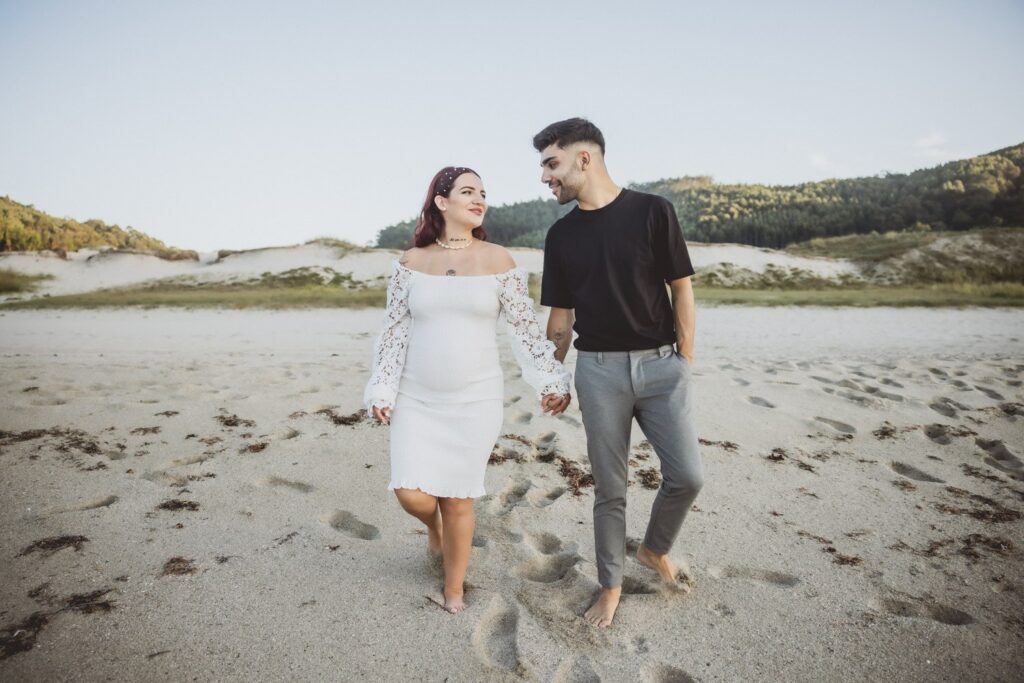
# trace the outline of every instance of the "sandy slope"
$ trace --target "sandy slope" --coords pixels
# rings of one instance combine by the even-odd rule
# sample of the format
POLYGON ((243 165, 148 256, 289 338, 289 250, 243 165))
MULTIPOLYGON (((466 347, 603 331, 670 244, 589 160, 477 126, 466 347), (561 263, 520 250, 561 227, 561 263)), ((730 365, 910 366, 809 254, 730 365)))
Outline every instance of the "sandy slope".
MULTIPOLYGON (((651 573, 629 561, 624 602, 612 630, 595 632, 578 618, 596 588, 590 520, 591 487, 574 492, 559 468, 587 470, 584 437, 575 405, 562 419, 539 415, 505 348, 507 407, 499 453, 509 459, 488 469, 488 497, 477 502, 478 530, 470 571, 469 611, 454 617, 437 608, 439 581, 424 558, 425 536, 387 493, 387 430, 355 417, 381 311, 30 311, 0 314, 0 463, 3 469, 1 549, 6 559, 0 612, 2 680, 529 680, 533 681, 822 680, 1014 680, 1022 667, 1024 507, 1024 360, 1019 353, 1024 321, 1017 311, 756 309, 702 309, 693 384, 707 480, 673 553, 697 576, 696 590, 687 596, 660 593, 651 573), (32 543, 59 536, 82 536, 49 553, 32 543)), ((639 538, 653 494, 635 474, 657 464, 635 430, 628 533, 639 538)))
MULTIPOLYGON (((50 252, 0 253, 0 267, 30 274, 52 274, 56 279, 42 282, 36 293, 29 295, 8 295, 2 300, 13 300, 36 296, 78 293, 102 288, 124 286, 168 278, 187 278, 206 281, 224 281, 257 277, 264 272, 279 273, 299 267, 329 267, 340 273, 350 273, 355 281, 372 281, 388 275, 391 262, 402 252, 383 249, 350 252, 320 244, 310 244, 299 246, 261 249, 232 254, 218 261, 215 253, 203 254, 199 261, 166 261, 150 255, 100 252, 87 250, 69 253, 67 261, 50 252)), ((834 277, 842 273, 857 273, 857 268, 848 261, 798 257, 782 252, 734 244, 708 245, 694 243, 688 246, 695 269, 726 262, 759 274, 771 264, 785 268, 801 268, 825 277, 834 277)), ((518 265, 530 272, 541 272, 543 264, 542 250, 513 248, 512 253, 518 265)))

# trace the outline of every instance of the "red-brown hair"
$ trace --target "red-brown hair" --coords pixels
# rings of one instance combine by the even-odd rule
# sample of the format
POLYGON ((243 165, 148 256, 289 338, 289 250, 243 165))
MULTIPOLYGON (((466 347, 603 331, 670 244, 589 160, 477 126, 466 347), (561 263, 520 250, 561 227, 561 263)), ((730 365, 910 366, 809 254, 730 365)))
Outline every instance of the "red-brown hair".
MULTIPOLYGON (((433 243, 442 235, 445 222, 442 213, 435 203, 434 198, 438 196, 448 197, 453 188, 455 179, 465 173, 471 173, 480 178, 479 174, 467 167, 446 166, 437 172, 430 183, 425 201, 415 228, 413 241, 416 247, 423 247, 433 243)), ((486 240, 486 231, 482 225, 471 230, 474 238, 481 240, 486 240)))

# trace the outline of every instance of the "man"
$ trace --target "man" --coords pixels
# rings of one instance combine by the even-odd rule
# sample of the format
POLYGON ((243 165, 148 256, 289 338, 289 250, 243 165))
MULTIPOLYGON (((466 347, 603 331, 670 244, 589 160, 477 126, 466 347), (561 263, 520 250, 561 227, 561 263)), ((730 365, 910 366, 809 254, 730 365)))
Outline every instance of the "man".
POLYGON ((694 422, 690 379, 694 339, 695 311, 690 277, 694 272, 672 204, 662 197, 621 188, 610 178, 604 161, 605 143, 601 131, 586 119, 574 118, 552 124, 536 135, 532 143, 541 155, 542 177, 561 205, 575 200, 578 206, 553 224, 546 237, 541 303, 551 308, 546 336, 557 345, 556 357, 564 361, 575 328, 577 356, 575 384, 587 438, 587 449, 595 481, 594 528, 600 595, 583 617, 599 628, 611 625, 620 597, 626 546, 625 514, 630 434, 634 417, 659 458, 662 480, 636 560, 657 572, 663 581, 678 588, 680 575, 667 555, 703 482, 702 465, 694 422))

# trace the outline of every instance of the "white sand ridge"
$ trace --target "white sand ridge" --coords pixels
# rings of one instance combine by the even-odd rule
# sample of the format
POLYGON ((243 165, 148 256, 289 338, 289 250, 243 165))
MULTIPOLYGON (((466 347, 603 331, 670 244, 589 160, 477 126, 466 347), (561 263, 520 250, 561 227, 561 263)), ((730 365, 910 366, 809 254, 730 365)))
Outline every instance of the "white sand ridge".
MULTIPOLYGON (((279 275, 300 269, 328 284, 335 275, 345 275, 348 282, 373 286, 385 284, 392 262, 401 254, 400 250, 343 247, 326 240, 315 240, 304 244, 229 252, 211 252, 200 254, 198 260, 167 260, 152 254, 135 251, 83 249, 68 253, 65 258, 53 251, 0 253, 0 267, 26 274, 49 274, 55 279, 42 281, 36 292, 7 296, 6 301, 87 292, 100 289, 170 282, 181 284, 237 283, 257 280, 265 274, 279 275)), ((735 285, 756 279, 766 273, 790 274, 797 272, 823 278, 860 277, 858 267, 849 260, 802 257, 780 251, 735 244, 712 244, 690 243, 688 247, 693 265, 702 278, 711 272, 721 284, 735 285)), ((543 251, 538 249, 510 248, 518 266, 531 273, 541 273, 543 264, 543 251)))

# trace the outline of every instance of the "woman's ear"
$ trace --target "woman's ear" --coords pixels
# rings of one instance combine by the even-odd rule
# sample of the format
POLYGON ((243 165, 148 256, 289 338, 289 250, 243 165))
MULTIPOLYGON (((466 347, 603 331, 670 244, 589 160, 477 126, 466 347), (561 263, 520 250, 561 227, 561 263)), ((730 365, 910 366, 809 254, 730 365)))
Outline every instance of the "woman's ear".
POLYGON ((442 195, 438 195, 434 197, 434 202, 438 209, 443 212, 446 211, 446 200, 442 195))

